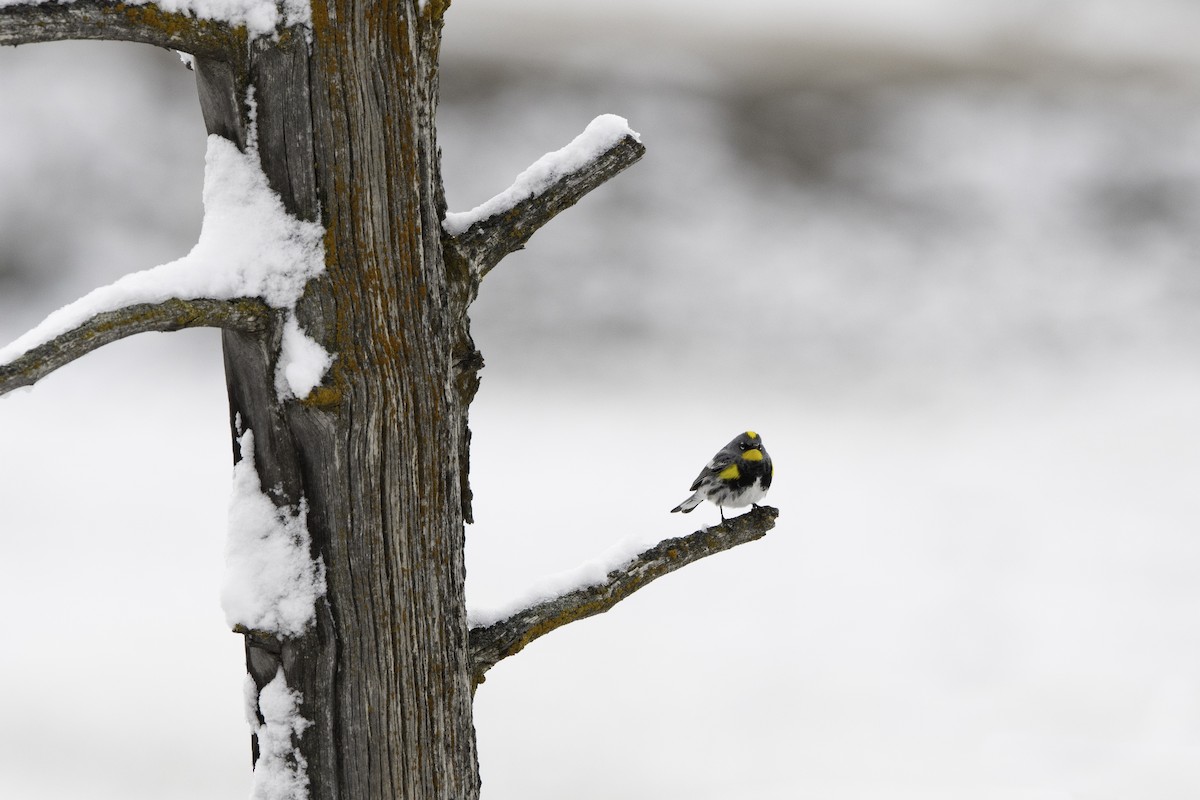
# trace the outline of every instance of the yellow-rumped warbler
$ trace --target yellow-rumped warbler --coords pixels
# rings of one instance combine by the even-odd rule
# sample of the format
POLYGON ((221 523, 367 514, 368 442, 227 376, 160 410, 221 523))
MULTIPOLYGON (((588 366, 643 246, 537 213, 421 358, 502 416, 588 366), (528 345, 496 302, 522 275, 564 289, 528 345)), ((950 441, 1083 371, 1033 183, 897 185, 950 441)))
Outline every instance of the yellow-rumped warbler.
POLYGON ((689 488, 695 492, 671 511, 689 513, 705 499, 719 506, 724 521, 724 507, 743 507, 750 505, 757 507, 757 503, 765 497, 773 479, 773 464, 762 443, 761 437, 754 431, 745 431, 732 440, 711 459, 689 488))

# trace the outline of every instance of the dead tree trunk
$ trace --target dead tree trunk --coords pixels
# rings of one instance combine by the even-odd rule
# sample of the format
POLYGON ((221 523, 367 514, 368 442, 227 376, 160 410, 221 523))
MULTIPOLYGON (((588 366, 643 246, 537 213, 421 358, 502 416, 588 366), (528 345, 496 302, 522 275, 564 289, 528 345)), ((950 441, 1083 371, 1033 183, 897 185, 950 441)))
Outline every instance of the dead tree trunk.
POLYGON ((313 798, 473 798, 479 785, 471 711, 463 564, 466 413, 472 381, 454 380, 456 359, 471 370, 476 361, 455 356, 466 342, 466 292, 452 292, 440 241, 443 201, 434 124, 441 9, 434 3, 421 14, 413 2, 377 3, 335 0, 314 3, 311 50, 301 30, 251 44, 245 65, 200 59, 197 72, 207 130, 245 144, 256 134, 263 170, 291 213, 326 226, 326 275, 310 283, 296 312, 304 329, 336 357, 324 384, 302 402, 279 402, 274 379, 280 330, 270 337, 226 330, 224 348, 232 416, 255 433, 255 462, 264 487, 279 486, 279 505, 306 504, 313 550, 325 563, 327 591, 312 629, 295 641, 253 631, 246 634, 248 669, 260 691, 282 670, 288 687, 300 692, 302 716, 313 724, 296 741, 311 780, 313 798))
MULTIPOLYGON (((480 794, 471 697, 489 667, 555 627, 605 610, 645 584, 698 558, 762 536, 775 522, 769 507, 682 539, 669 540, 611 569, 606 579, 469 631, 464 598, 464 523, 470 520, 467 413, 483 362, 470 336, 467 312, 483 276, 548 220, 640 157, 644 149, 624 123, 592 125, 573 145, 538 162, 508 190, 472 212, 447 218, 434 123, 444 0, 313 0, 311 23, 248 32, 245 20, 204 20, 154 7, 78 0, 70 4, 36 3, 0 7, 0 45, 86 37, 128 39, 193 53, 201 106, 208 131, 258 155, 262 172, 291 217, 324 226, 324 272, 306 283, 293 311, 269 303, 269 292, 216 297, 185 294, 100 307, 79 301, 86 314, 46 323, 0 352, 0 394, 28 384, 104 343, 138 332, 204 325, 221 327, 236 458, 252 457, 258 481, 282 515, 306 519, 311 563, 322 565, 325 588, 302 631, 244 627, 257 765, 278 780, 271 796, 323 800, 471 800, 480 794), (277 389, 287 327, 298 325, 334 359, 318 385, 293 397, 277 389)), ((266 3, 286 20, 293 3, 266 3)))

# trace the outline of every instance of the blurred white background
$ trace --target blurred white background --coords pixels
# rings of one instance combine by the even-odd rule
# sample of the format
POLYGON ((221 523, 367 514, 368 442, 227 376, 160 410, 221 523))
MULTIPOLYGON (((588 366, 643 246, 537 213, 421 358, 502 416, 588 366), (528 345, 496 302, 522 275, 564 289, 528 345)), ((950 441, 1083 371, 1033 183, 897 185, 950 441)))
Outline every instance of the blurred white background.
MULTIPOLYGON (((1182 0, 757 2, 457 0, 447 19, 439 127, 450 206, 466 210, 503 188, 533 159, 566 143, 599 113, 621 113, 645 138, 647 158, 556 220, 487 278, 472 318, 488 365, 473 413, 476 525, 468 529, 469 594, 476 603, 499 602, 545 574, 572 568, 629 535, 678 536, 718 517, 714 508, 669 516, 704 460, 740 429, 758 429, 776 460, 779 527, 765 539, 672 574, 600 617, 564 628, 493 669, 476 700, 485 799, 636 798, 1118 800, 1200 797, 1200 107, 1199 8, 1182 0)), ((231 451, 217 335, 148 335, 107 347, 0 404, 0 602, 7 611, 0 653, 0 798, 226 798, 249 791, 249 738, 241 713, 241 638, 226 631, 218 601, 231 451)), ((199 229, 204 134, 191 76, 172 54, 114 44, 63 44, 0 50, 0 338, 7 340, 89 288, 187 252, 199 229)))

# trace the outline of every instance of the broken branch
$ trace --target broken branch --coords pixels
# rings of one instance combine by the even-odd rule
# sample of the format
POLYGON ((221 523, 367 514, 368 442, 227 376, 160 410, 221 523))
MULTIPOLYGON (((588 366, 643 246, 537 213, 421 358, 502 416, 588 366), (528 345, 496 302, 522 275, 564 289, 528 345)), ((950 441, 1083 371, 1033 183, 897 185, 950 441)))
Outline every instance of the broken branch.
POLYGON ((246 30, 242 27, 235 28, 224 22, 194 17, 184 13, 165 11, 153 4, 129 4, 96 0, 76 0, 70 3, 48 2, 3 6, 0 10, 0 45, 16 45, 64 40, 97 39, 138 42, 187 52, 199 57, 220 60, 233 60, 246 46, 246 30))
POLYGON ((258 298, 242 298, 230 300, 197 299, 187 300, 173 298, 160 303, 143 303, 97 314, 76 327, 32 348, 6 364, 0 364, 0 395, 21 387, 31 385, 56 369, 104 345, 135 334, 152 331, 165 332, 196 327, 214 327, 253 332, 265 330, 272 313, 268 306, 258 298))
POLYGON ((524 173, 513 187, 472 212, 447 215, 445 246, 453 250, 470 264, 477 275, 485 275, 508 254, 522 248, 534 233, 559 213, 575 204, 585 195, 640 159, 646 150, 637 137, 619 117, 600 117, 575 141, 562 150, 547 155, 524 173), (574 163, 582 149, 576 144, 596 131, 603 135, 606 128, 621 131, 613 123, 617 119, 624 132, 580 163, 574 163), (539 186, 538 175, 544 171, 556 175, 553 181, 539 186))

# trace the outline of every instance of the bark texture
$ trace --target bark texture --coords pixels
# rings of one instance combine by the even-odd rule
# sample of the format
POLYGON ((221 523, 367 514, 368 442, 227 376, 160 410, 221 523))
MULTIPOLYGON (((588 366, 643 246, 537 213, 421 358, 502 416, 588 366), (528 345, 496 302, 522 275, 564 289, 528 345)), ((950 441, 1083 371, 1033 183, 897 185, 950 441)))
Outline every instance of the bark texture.
POLYGON ((312 629, 295 640, 247 631, 247 664, 260 689, 282 668, 288 685, 302 695, 301 713, 312 723, 296 743, 308 766, 313 799, 476 798, 479 788, 467 656, 463 555, 466 406, 455 355, 466 330, 466 308, 474 290, 455 285, 442 257, 440 220, 445 213, 434 125, 442 4, 348 0, 316 1, 311 46, 300 31, 251 43, 247 61, 200 59, 196 72, 207 128, 244 146, 250 139, 245 93, 253 86, 259 151, 264 171, 292 213, 326 226, 327 273, 310 284, 297 310, 301 325, 337 359, 324 383, 302 402, 278 403, 272 386, 279 330, 264 336, 226 331, 224 345, 232 417, 255 431, 256 467, 280 505, 306 501, 314 554, 325 562, 327 591, 312 629))

